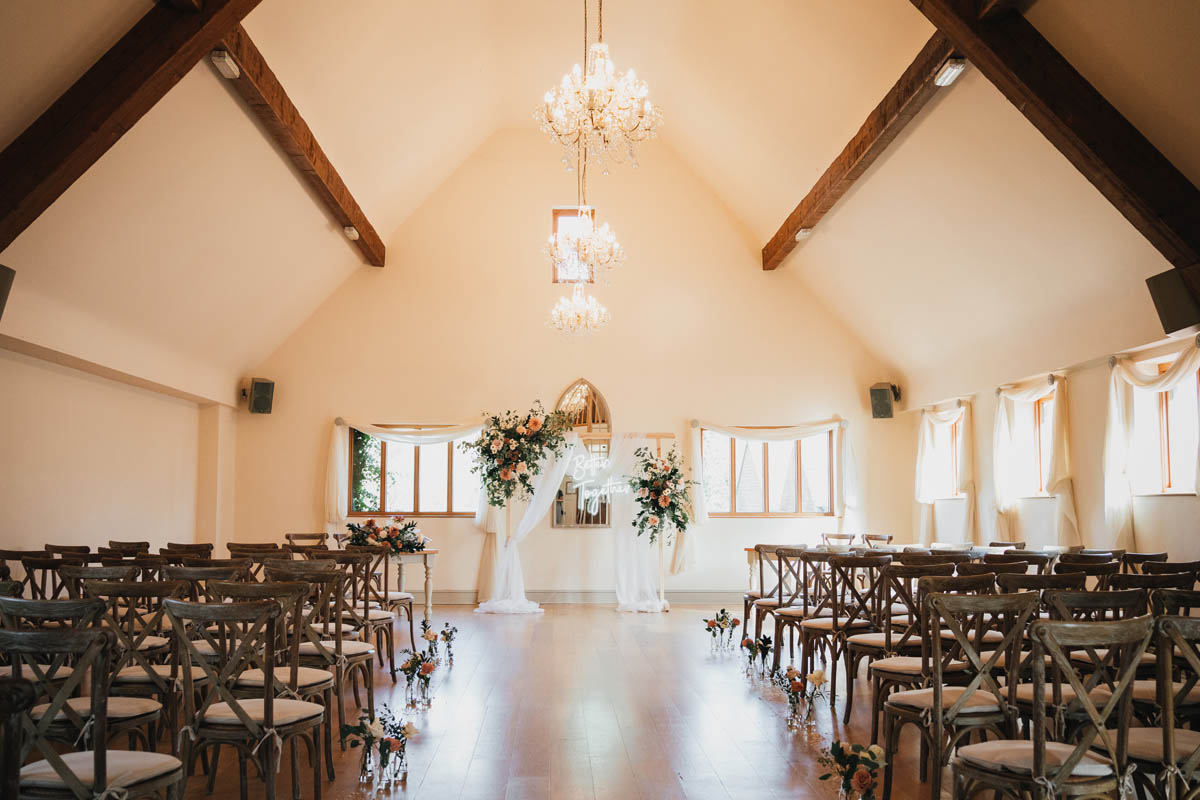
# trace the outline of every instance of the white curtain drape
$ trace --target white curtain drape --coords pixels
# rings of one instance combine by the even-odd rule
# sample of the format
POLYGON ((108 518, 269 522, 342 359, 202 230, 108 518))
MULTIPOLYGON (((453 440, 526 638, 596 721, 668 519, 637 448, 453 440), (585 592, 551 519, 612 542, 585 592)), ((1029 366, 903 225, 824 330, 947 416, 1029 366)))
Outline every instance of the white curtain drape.
MULTIPOLYGON (((1136 549, 1136 532, 1134 527, 1129 462, 1133 432, 1133 391, 1161 392, 1169 391, 1186 380, 1195 380, 1200 364, 1200 336, 1191 346, 1181 352, 1169 369, 1162 373, 1142 371, 1130 358, 1112 358, 1104 449, 1105 517, 1111 544, 1117 548, 1136 549)), ((1197 471, 1197 491, 1200 492, 1200 467, 1197 471)), ((1200 464, 1200 446, 1193 456, 1200 464)))
MULTIPOLYGON (((848 420, 834 419, 778 428, 749 428, 728 426, 697 420, 692 420, 689 441, 692 470, 693 524, 699 526, 708 523, 710 519, 705 500, 704 473, 701 442, 704 429, 745 441, 761 442, 790 441, 835 431, 833 475, 834 491, 834 511, 839 531, 843 529, 847 508, 856 505, 855 471, 853 461, 853 452, 848 435, 848 420)), ((695 532, 682 536, 677 536, 672 559, 671 572, 677 574, 693 564, 697 556, 695 532)))
POLYGON ((567 434, 565 447, 561 455, 548 454, 542 461, 540 471, 532 479, 533 493, 515 530, 508 532, 496 558, 490 596, 475 609, 476 613, 523 614, 541 612, 540 605, 525 598, 523 572, 517 547, 546 516, 553 504, 559 488, 572 460, 581 449, 579 436, 573 432, 567 434))
POLYGON ((1048 463, 1048 473, 1045 477, 1045 491, 1056 498, 1055 544, 1067 546, 1082 545, 1078 528, 1069 454, 1069 438, 1068 407, 1065 378, 1051 375, 1046 379, 998 389, 993 436, 993 475, 996 512, 996 539, 1010 542, 1014 537, 1018 496, 1013 486, 1014 421, 1017 403, 1034 403, 1053 393, 1055 397, 1048 463))
POLYGON ((477 436, 482 429, 482 422, 435 428, 383 428, 373 425, 348 422, 343 418, 339 417, 334 420, 330 439, 325 490, 325 518, 326 532, 331 534, 343 531, 348 517, 349 479, 349 428, 354 429, 387 442, 417 445, 429 445, 453 441, 457 439, 477 436))
POLYGON ((919 428, 916 466, 915 497, 921 508, 920 542, 928 546, 935 534, 935 500, 940 500, 934 438, 936 429, 960 423, 957 441, 955 488, 965 501, 966 540, 978 544, 978 535, 975 510, 974 461, 973 435, 970 403, 961 399, 956 406, 945 410, 923 409, 919 428))
MULTIPOLYGON (((669 609, 669 604, 659 598, 659 544, 651 544, 648 536, 638 536, 633 524, 635 501, 631 491, 611 494, 610 508, 615 550, 615 586, 617 601, 616 610, 626 612, 660 612, 669 609)), ((634 472, 635 452, 640 447, 653 447, 653 443, 640 434, 626 434, 612 439, 610 460, 604 475, 594 480, 599 485, 610 479, 616 482, 626 482, 634 472)))

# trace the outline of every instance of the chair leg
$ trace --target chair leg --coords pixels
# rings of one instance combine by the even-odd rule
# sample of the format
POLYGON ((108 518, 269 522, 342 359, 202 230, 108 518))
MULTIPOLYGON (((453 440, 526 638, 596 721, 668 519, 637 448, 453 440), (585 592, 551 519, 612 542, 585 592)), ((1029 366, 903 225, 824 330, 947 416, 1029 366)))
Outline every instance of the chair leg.
POLYGON ((333 711, 333 705, 332 688, 324 690, 325 720, 323 727, 324 741, 324 750, 328 780, 332 782, 335 778, 332 747, 333 711))
POLYGON ((871 744, 878 744, 879 732, 879 717, 882 700, 881 696, 882 686, 882 682, 878 675, 872 675, 870 678, 872 685, 871 733, 871 744))
POLYGON ((410 630, 410 646, 415 651, 416 647, 414 618, 412 601, 407 601, 406 609, 407 613, 410 630))
MULTIPOLYGON (((339 726, 339 732, 346 723, 344 691, 345 667, 338 665, 336 668, 335 689, 337 693, 337 707, 339 726)), ((341 750, 346 751, 346 742, 344 738, 341 738, 341 750)))
POLYGON ((325 719, 318 727, 323 728, 324 732, 315 728, 312 732, 313 754, 312 758, 313 768, 313 800, 321 800, 321 781, 322 738, 332 726, 327 714, 325 719))
POLYGON ((300 772, 299 755, 297 743, 297 736, 293 736, 289 742, 289 747, 291 763, 291 778, 292 794, 293 800, 300 800, 300 772))
POLYGON ((846 669, 846 697, 843 716, 843 723, 848 724, 850 720, 853 704, 855 688, 855 675, 858 664, 858 658, 853 651, 848 648, 843 652, 846 669))
POLYGON ((245 752, 241 749, 235 747, 239 763, 239 772, 240 800, 248 800, 248 786, 247 761, 245 752))
POLYGON ((368 713, 370 719, 375 719, 375 706, 374 697, 373 674, 369 667, 369 661, 363 661, 364 683, 364 688, 366 692, 368 701, 368 713))
POLYGON ((896 718, 885 711, 883 724, 884 730, 884 744, 885 754, 883 794, 881 800, 890 800, 893 776, 893 764, 897 748, 896 737, 897 731, 896 718))

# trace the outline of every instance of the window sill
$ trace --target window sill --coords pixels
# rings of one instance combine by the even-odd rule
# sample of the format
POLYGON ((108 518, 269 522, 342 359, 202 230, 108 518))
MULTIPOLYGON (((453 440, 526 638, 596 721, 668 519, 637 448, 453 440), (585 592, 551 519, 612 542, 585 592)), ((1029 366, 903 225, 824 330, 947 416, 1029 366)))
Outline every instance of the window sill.
POLYGON ((1036 494, 1034 495, 1026 495, 1018 498, 1019 501, 1036 500, 1040 500, 1055 499, 1055 495, 1047 494, 1036 494))
POLYGON ((821 519, 834 518, 835 514, 818 512, 800 513, 737 512, 710 512, 708 517, 720 519, 788 519, 811 518, 821 519))
POLYGON ((1197 497, 1196 492, 1172 491, 1166 492, 1134 492, 1132 496, 1138 498, 1153 498, 1176 497, 1197 497))
POLYGON ((475 512, 411 512, 407 513, 395 512, 350 512, 347 517, 353 519, 378 519, 389 520, 394 516, 400 515, 406 519, 435 518, 474 518, 475 512))

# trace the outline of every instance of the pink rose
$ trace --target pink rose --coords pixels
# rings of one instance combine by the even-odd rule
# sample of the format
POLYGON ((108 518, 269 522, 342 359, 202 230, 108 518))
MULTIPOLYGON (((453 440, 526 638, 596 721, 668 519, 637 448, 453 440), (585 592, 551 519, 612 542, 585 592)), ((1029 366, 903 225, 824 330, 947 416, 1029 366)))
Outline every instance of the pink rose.
POLYGON ((515 468, 516 472, 522 474, 526 472, 528 468, 526 462, 522 461, 517 464, 515 468))
POLYGON ((659 517, 652 515, 648 518, 648 523, 653 527, 658 527, 660 523, 659 517))

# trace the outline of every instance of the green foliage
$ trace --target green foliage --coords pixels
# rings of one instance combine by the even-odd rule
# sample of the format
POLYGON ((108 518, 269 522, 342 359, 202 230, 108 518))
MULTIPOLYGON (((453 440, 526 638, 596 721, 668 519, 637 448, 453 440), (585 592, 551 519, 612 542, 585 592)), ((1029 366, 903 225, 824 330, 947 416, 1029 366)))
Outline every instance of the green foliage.
POLYGON ((351 451, 352 511, 376 512, 380 510, 380 494, 382 459, 382 441, 351 428, 351 451))
POLYGON ((690 487, 693 482, 686 479, 676 450, 672 448, 665 458, 660 458, 651 453, 648 448, 639 448, 635 453, 637 460, 634 476, 629 480, 638 509, 633 523, 639 536, 648 531, 651 543, 666 531, 673 529, 681 532, 685 531, 690 523, 691 504, 690 499, 690 487))
POLYGON ((511 410, 489 417, 480 435, 475 441, 461 443, 461 449, 475 459, 472 471, 480 475, 490 506, 503 506, 511 497, 526 498, 532 493, 532 479, 541 470, 541 460, 549 451, 559 455, 563 450, 568 423, 565 413, 558 411, 547 414, 539 401, 527 415, 520 415, 511 410))

